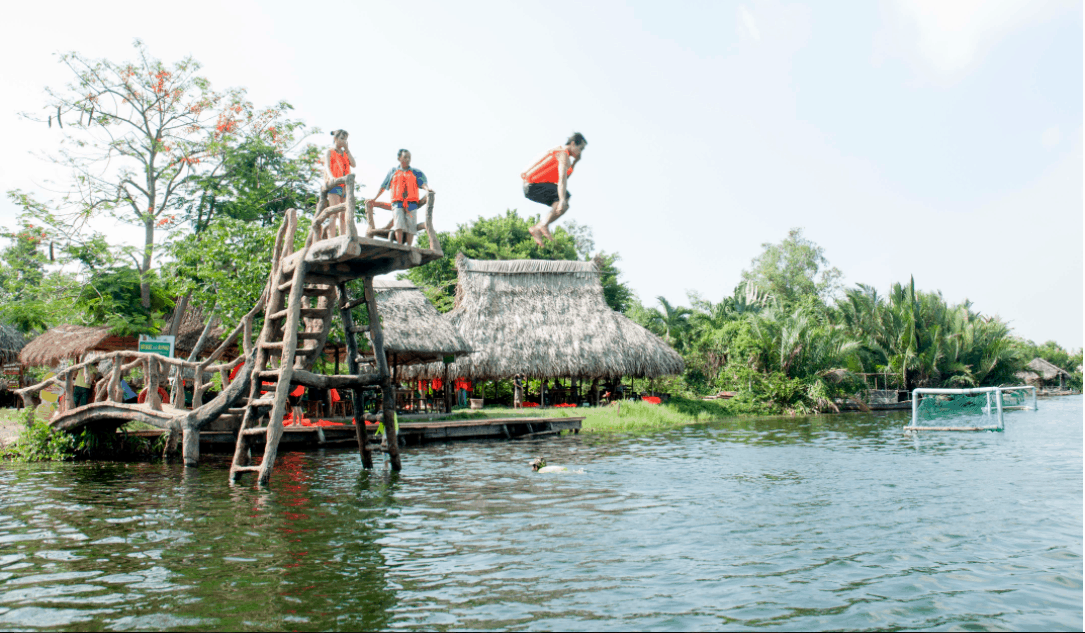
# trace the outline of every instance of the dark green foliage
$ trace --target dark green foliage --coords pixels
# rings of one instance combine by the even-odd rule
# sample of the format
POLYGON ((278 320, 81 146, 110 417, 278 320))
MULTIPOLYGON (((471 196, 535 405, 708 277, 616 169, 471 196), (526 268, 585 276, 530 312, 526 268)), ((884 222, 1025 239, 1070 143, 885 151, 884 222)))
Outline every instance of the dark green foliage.
POLYGON ((162 317, 173 305, 173 300, 157 280, 157 273, 153 271, 144 277, 133 267, 112 267, 92 270, 76 298, 75 305, 85 316, 85 325, 107 325, 115 335, 159 334, 164 325, 162 317), (151 305, 149 309, 142 306, 140 295, 141 281, 150 277, 151 305))
POLYGON ((193 178, 186 189, 187 196, 182 204, 187 219, 195 233, 201 233, 211 227, 218 218, 228 218, 245 222, 256 222, 262 227, 278 228, 287 209, 309 209, 315 207, 318 193, 312 185, 320 176, 320 149, 309 144, 296 156, 284 153, 280 144, 271 143, 261 135, 244 139, 237 146, 225 146, 221 151, 220 163, 217 168, 193 178))
POLYGON ((22 429, 12 448, 8 449, 8 456, 21 461, 66 461, 74 459, 78 449, 76 437, 71 434, 61 431, 54 431, 45 421, 35 421, 29 426, 22 429))

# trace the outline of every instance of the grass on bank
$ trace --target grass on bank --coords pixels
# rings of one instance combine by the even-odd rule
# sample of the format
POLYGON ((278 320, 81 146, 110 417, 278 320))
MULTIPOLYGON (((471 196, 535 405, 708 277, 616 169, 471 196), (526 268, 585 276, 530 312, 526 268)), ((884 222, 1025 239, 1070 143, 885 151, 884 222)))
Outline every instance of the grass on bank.
MULTIPOLYGON (((650 430, 672 428, 689 424, 738 415, 759 415, 775 413, 764 406, 739 400, 717 400, 707 401, 675 397, 662 404, 652 404, 640 401, 624 401, 620 404, 598 407, 513 409, 505 407, 487 407, 480 411, 456 410, 450 415, 430 418, 444 420, 477 420, 499 418, 513 418, 584 417, 582 431, 592 432, 650 430)), ((414 418, 409 421, 421 421, 425 418, 414 418)))

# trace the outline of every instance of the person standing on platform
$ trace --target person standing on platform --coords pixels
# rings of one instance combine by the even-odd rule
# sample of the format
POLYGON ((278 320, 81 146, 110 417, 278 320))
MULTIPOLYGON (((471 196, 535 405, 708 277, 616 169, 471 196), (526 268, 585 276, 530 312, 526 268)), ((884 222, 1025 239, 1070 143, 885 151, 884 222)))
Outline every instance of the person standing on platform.
MULTIPOLYGON (((333 137, 333 145, 327 152, 325 163, 326 170, 324 182, 329 183, 335 179, 343 177, 351 173, 351 168, 356 166, 356 162, 349 150, 348 143, 348 133, 344 130, 336 130, 330 133, 333 137)), ((346 199, 345 185, 341 184, 334 187, 328 191, 329 207, 344 203, 346 199)), ((348 235, 348 223, 347 212, 339 213, 339 235, 348 235)))
POLYGON ((539 223, 529 229, 530 234, 539 246, 543 246, 543 237, 553 242, 549 226, 563 215, 569 208, 568 198, 572 195, 567 190, 567 181, 587 145, 585 137, 580 132, 572 134, 565 145, 550 150, 538 160, 522 174, 524 195, 527 199, 550 207, 550 211, 543 215, 539 223))
POLYGON ((393 213, 393 229, 396 242, 411 245, 417 230, 416 210, 426 203, 426 196, 419 197, 419 189, 432 193, 425 176, 421 171, 410 167, 411 155, 407 149, 400 149, 397 155, 399 166, 390 170, 376 195, 366 203, 367 213, 371 213, 375 201, 387 190, 391 191, 391 209, 393 213))

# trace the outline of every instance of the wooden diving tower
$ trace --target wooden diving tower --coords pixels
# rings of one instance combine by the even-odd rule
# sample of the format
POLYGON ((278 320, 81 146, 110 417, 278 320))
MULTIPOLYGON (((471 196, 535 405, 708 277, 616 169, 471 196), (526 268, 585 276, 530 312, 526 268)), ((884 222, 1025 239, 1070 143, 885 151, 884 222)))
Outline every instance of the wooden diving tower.
MULTIPOLYGON (((288 394, 296 385, 352 391, 357 440, 364 468, 374 465, 363 420, 361 391, 364 386, 381 385, 383 396, 383 420, 392 470, 401 470, 394 420, 394 391, 385 351, 373 280, 375 276, 419 266, 444 256, 432 222, 435 193, 429 191, 424 225, 431 248, 424 249, 392 242, 389 229, 376 229, 371 212, 365 237, 357 234, 353 173, 324 185, 305 244, 296 250, 297 210, 289 209, 276 237, 269 280, 258 302, 209 358, 196 363, 139 352, 113 352, 113 371, 106 388, 100 389, 93 403, 58 413, 49 423, 55 428, 72 431, 88 426, 112 430, 129 421, 139 420, 169 431, 174 447, 180 434, 185 466, 196 466, 199 455, 199 431, 221 416, 239 416, 241 420, 229 478, 234 483, 249 471, 256 474, 259 485, 268 483, 283 433, 288 394), (176 380, 170 406, 164 406, 155 389, 148 389, 147 401, 141 405, 124 404, 120 386, 122 375, 142 365, 149 386, 155 384, 168 365, 196 372, 192 411, 184 408, 184 391, 176 380), (311 372, 326 343, 337 310, 346 339, 349 375, 322 375, 311 372), (222 377, 222 393, 205 405, 201 399, 210 385, 204 376, 215 371, 222 377), (213 364, 240 338, 244 353, 232 363, 213 364), (329 207, 327 190, 345 184, 347 202, 329 207), (374 353, 370 360, 360 357, 356 334, 367 334, 374 353), (365 303, 369 324, 357 327, 350 311, 365 303), (359 279, 363 282, 363 296, 351 297, 346 282, 359 279), (333 236, 337 215, 346 213, 347 233, 333 236), (265 316, 257 339, 252 341, 254 319, 265 316), (263 456, 255 454, 256 438, 263 438, 263 456), (227 372, 240 366, 232 381, 227 372)), ((52 383, 65 385, 65 402, 72 402, 72 377, 90 363, 82 363, 64 370, 48 381, 19 390, 28 409, 33 410, 33 397, 52 383)))

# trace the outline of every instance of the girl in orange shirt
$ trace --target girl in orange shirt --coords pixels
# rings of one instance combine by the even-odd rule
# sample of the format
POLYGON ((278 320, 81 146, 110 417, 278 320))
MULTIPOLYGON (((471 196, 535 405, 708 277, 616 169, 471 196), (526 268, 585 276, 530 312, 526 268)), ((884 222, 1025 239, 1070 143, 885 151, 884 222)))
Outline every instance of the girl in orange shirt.
MULTIPOLYGON (((327 152, 325 163, 326 168, 325 179, 326 184, 337 178, 343 177, 351 172, 351 168, 356 166, 356 162, 349 150, 348 143, 348 133, 344 130, 336 130, 330 133, 333 137, 333 145, 327 152)), ((329 205, 334 206, 342 203, 346 200, 345 191, 345 185, 341 184, 328 190, 329 205)), ((348 233, 348 220, 346 212, 339 214, 340 236, 348 233)))

